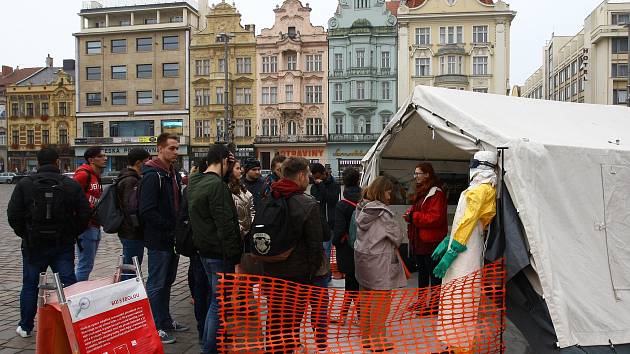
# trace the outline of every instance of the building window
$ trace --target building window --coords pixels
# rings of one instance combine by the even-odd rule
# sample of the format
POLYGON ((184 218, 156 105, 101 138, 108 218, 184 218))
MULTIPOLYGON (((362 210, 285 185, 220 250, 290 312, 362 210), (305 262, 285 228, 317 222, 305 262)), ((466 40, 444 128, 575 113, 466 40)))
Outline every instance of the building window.
POLYGON ((277 119, 270 119, 270 132, 271 136, 277 136, 278 134, 278 123, 277 119))
POLYGON ((270 128, 270 120, 268 119, 262 119, 262 127, 261 125, 262 131, 262 136, 269 136, 270 128))
POLYGON ((323 95, 322 86, 306 86, 306 103, 322 103, 323 97, 322 98, 323 95))
POLYGON ((262 87, 261 92, 261 98, 262 104, 270 104, 270 92, 269 87, 262 87))
POLYGON ((17 145, 19 145, 19 130, 13 130, 12 133, 12 144, 17 145))
POLYGON ((339 70, 343 70, 343 55, 339 53, 335 53, 334 56, 334 70, 341 71, 339 70))
POLYGON ((206 106, 210 104, 210 90, 208 89, 196 89, 195 92, 195 106, 206 106))
POLYGON ((338 117, 335 117, 335 133, 338 134, 343 134, 344 132, 343 125, 344 127, 344 118, 340 116, 336 116, 338 117))
POLYGON ((11 117, 19 117, 19 107, 18 103, 12 103, 11 117))
POLYGON ((27 130, 27 145, 34 145, 34 130, 27 130))
MULTIPOLYGON (((45 129, 41 131, 42 141, 42 145, 46 145, 50 144, 50 137, 49 130, 45 129)), ((1 135, 5 133, 4 132, 0 132, 0 138, 4 137, 1 135)), ((0 141, 0 144, 2 144, 2 141, 0 141)), ((2 139, 0 139, 0 140, 4 140, 2 139)))
POLYGON ((474 87, 473 92, 484 93, 488 93, 488 89, 486 88, 475 88, 474 87))
POLYGON ((136 51, 139 52, 148 52, 152 51, 153 39, 151 38, 137 38, 136 41, 136 51))
POLYGON ((251 88, 236 88, 236 92, 235 103, 238 104, 251 104, 251 88))
POLYGON ((614 54, 623 53, 627 53, 628 51, 628 38, 626 37, 619 37, 617 38, 612 38, 612 53, 614 54))
POLYGON ((573 81, 571 84, 571 94, 572 96, 577 94, 577 85, 576 81, 573 81))
POLYGON ((321 54, 318 54, 314 55, 307 55, 306 58, 306 71, 315 72, 321 72, 323 68, 322 61, 322 56, 321 54))
POLYGON ((111 69, 111 78, 114 79, 126 79, 127 77, 127 67, 125 66, 112 66, 111 69))
POLYGON ((285 102, 293 102, 293 85, 285 85, 285 102))
POLYGON ((391 66, 391 62, 390 53, 389 51, 385 51, 381 53, 381 60, 382 58, 381 67, 384 68, 389 69, 391 66))
POLYGON ((112 121, 109 123, 110 129, 110 137, 126 137, 149 136, 155 136, 154 127, 154 121, 150 120, 146 120, 144 121, 112 121))
POLYGON ((369 0, 355 0, 355 8, 357 9, 368 8, 369 6, 369 0))
POLYGON ((177 36, 164 36, 163 39, 162 49, 165 50, 178 50, 179 48, 179 37, 177 36))
POLYGON ((270 57, 266 56, 264 57, 262 57, 262 72, 265 73, 270 73, 270 57))
POLYGON ((336 101, 342 101, 343 99, 343 85, 341 84, 334 84, 335 100, 336 101))
POLYGON ((361 49, 356 51, 356 66, 360 68, 365 66, 365 50, 363 49, 361 49))
POLYGON ((216 104, 223 104, 224 102, 224 88, 222 87, 217 87, 216 90, 216 104))
POLYGON ((290 120, 287 124, 287 135, 289 136, 293 136, 297 135, 297 124, 294 120, 290 120))
POLYGON ((418 45, 428 45, 431 43, 430 40, 430 30, 429 26, 424 28, 416 28, 415 31, 415 44, 418 45))
POLYGON ((152 76, 152 64, 140 64, 136 65, 137 78, 151 78, 152 76))
POLYGON ((42 102, 41 105, 41 114, 44 116, 48 116, 49 114, 49 103, 47 102, 42 102))
POLYGON ((101 104, 101 93, 99 92, 97 93, 87 93, 86 96, 87 102, 87 106, 100 106, 101 104))
POLYGON ((306 121, 306 135, 313 136, 321 136, 323 131, 322 119, 320 118, 307 118, 306 121))
POLYGON ((202 60, 195 60, 195 73, 197 76, 208 75, 209 75, 210 71, 210 60, 208 59, 204 59, 202 60))
POLYGON ((114 105, 126 105, 127 103, 127 93, 125 92, 112 92, 111 95, 111 104, 114 105))
POLYGON ((627 78, 628 76, 628 64, 624 63, 613 63, 612 65, 611 76, 615 78, 627 78))
POLYGON ((86 79, 89 80, 101 80, 101 67, 86 67, 86 79))
POLYGON ((183 16, 179 15, 177 16, 170 16, 169 21, 171 23, 179 23, 183 22, 183 16))
POLYGON ((627 103, 628 96, 627 94, 627 90, 623 89, 614 89, 613 92, 613 104, 618 105, 626 105, 627 103))
POLYGON ((482 26, 473 26, 473 43, 487 43, 488 41, 488 27, 489 26, 486 25, 482 26))
POLYGON ((127 40, 125 39, 119 39, 115 40, 111 40, 111 52, 114 53, 126 53, 127 51, 127 40))
POLYGON ((366 98, 365 93, 365 81, 357 81, 356 86, 356 99, 361 100, 366 98))
POLYGON ((102 46, 101 41, 87 41, 86 44, 86 53, 89 54, 100 54, 102 49, 102 46))
POLYGON ((572 76, 577 74, 578 72, 578 61, 576 60, 574 60, 571 65, 571 74, 572 76))
POLYGON ((163 77, 177 77, 179 74, 179 64, 177 63, 163 63, 163 77))
POLYGON ((630 14, 626 13, 612 13, 612 16, 611 21, 613 25, 624 25, 630 23, 630 14))
POLYGON ((175 89, 176 90, 164 90, 162 91, 163 101, 164 104, 178 104, 179 102, 179 90, 175 89))
POLYGON ((391 98, 391 89, 389 80, 384 82, 382 82, 382 99, 385 100, 390 100, 391 98))
POLYGON ((389 123, 391 116, 389 115, 382 115, 381 117, 382 129, 385 130, 385 129, 389 123))
POLYGON ((126 19, 122 20, 119 21, 119 26, 129 26, 131 24, 130 20, 126 19))
POLYGON ((292 70, 297 70, 297 55, 295 54, 291 54, 287 55, 287 70, 291 71, 292 70))
POLYGON ((290 38, 295 38, 297 33, 296 31, 296 27, 292 26, 289 26, 287 29, 287 33, 290 38))
POLYGON ((137 104, 140 105, 144 105, 153 104, 153 98, 152 91, 148 90, 150 91, 137 91, 137 104))
POLYGON ((103 137, 103 122, 101 121, 99 122, 84 122, 83 125, 83 137, 103 137))
POLYGON ((252 135, 252 130, 251 119, 244 119, 244 136, 247 137, 251 137, 252 135))
POLYGON ((276 104, 277 102, 277 87, 270 87, 270 103, 272 104, 276 104))
POLYGON ((156 18, 145 18, 143 22, 146 25, 157 24, 157 22, 156 18))
POLYGON ((225 59, 218 59, 218 72, 223 73, 225 72, 225 59))
POLYGON ((263 57, 263 73, 273 73, 277 72, 277 56, 265 56, 267 57, 263 57))
POLYGON ((244 73, 251 73, 252 71, 251 58, 238 58, 236 59, 237 67, 237 73, 241 74, 244 73))
POLYGON ((446 27, 440 27, 440 44, 454 44, 458 43, 459 44, 463 43, 463 26, 450 26, 446 27))
POLYGON ((480 56, 478 57, 473 57, 473 75, 487 75, 488 73, 488 57, 486 56, 480 56))
POLYGON ((58 134, 58 143, 61 144, 68 144, 68 132, 67 127, 63 126, 62 125, 59 129, 58 134))
POLYGON ((33 103, 26 103, 26 117, 33 117, 34 115, 34 107, 33 103))
POLYGON ((453 74, 461 74, 462 70, 462 66, 463 56, 440 56, 440 67, 442 75, 453 74))
POLYGON ((415 75, 418 76, 430 76, 430 58, 416 58, 415 61, 415 75))
POLYGON ((67 116, 67 107, 66 102, 59 102, 58 104, 58 108, 59 116, 67 116))
POLYGON ((198 138, 207 138, 211 136, 211 121, 209 120, 196 120, 195 123, 195 137, 198 138))

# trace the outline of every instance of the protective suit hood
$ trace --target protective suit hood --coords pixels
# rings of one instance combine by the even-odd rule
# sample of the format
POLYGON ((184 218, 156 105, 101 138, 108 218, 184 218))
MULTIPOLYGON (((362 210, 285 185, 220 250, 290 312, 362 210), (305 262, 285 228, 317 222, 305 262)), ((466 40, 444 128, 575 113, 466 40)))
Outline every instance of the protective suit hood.
POLYGON ((497 162, 497 156, 495 152, 487 151, 480 151, 476 153, 471 161, 470 168, 470 176, 469 183, 470 187, 482 184, 491 184, 493 187, 496 186, 497 178, 496 170, 497 162))

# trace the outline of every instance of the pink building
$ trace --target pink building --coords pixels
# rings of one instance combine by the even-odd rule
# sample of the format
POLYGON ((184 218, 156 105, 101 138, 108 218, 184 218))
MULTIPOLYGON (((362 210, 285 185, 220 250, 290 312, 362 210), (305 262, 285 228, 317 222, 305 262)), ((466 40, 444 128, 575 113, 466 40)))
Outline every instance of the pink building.
POLYGON ((327 163, 325 150, 328 118, 328 106, 327 101, 328 51, 327 34, 323 26, 313 26, 310 22, 311 8, 296 0, 285 0, 281 7, 275 8, 275 24, 271 29, 263 29, 256 41, 257 71, 257 102, 258 106, 256 147, 264 169, 269 169, 270 161, 276 153, 291 156, 302 156, 313 162, 327 163))

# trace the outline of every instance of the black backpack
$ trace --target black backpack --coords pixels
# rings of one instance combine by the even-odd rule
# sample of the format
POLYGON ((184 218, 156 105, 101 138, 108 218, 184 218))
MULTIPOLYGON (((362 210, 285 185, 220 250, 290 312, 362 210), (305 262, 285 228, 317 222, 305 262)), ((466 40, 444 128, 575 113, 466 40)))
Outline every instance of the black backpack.
POLYGON ((117 190, 117 185, 118 181, 114 181, 111 185, 105 187, 102 194, 93 211, 93 215, 100 225, 102 225, 103 229, 106 233, 117 233, 121 226, 124 218, 124 214, 120 205, 117 190))
POLYGON ((275 198, 273 197, 262 200, 257 208, 250 232, 248 233, 246 241, 248 248, 257 260, 268 263, 274 263, 284 261, 289 257, 296 245, 298 240, 297 235, 291 230, 291 220, 287 203, 291 195, 287 198, 275 198))
POLYGON ((32 202, 29 212, 30 216, 30 220, 26 243, 28 247, 45 247, 56 246, 67 243, 74 238, 69 232, 68 221, 73 219, 68 214, 66 207, 66 200, 63 185, 64 176, 47 177, 34 175, 29 177, 33 182, 32 202))

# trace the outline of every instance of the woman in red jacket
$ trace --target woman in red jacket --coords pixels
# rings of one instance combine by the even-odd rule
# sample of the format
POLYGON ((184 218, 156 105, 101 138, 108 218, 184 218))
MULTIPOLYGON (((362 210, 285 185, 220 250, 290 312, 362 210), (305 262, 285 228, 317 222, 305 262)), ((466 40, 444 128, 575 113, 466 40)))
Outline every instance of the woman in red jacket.
MULTIPOLYGON (((413 205, 405 214, 405 219, 408 223, 408 235, 411 249, 416 257, 419 268, 418 275, 418 287, 422 288, 441 284, 441 280, 433 275, 433 270, 438 263, 431 259, 431 254, 444 238, 448 232, 447 217, 447 204, 446 195, 442 188, 442 184, 430 163, 423 163, 416 166, 414 174, 416 185, 413 205)), ((425 306, 421 306, 417 309, 421 309, 425 306)))

